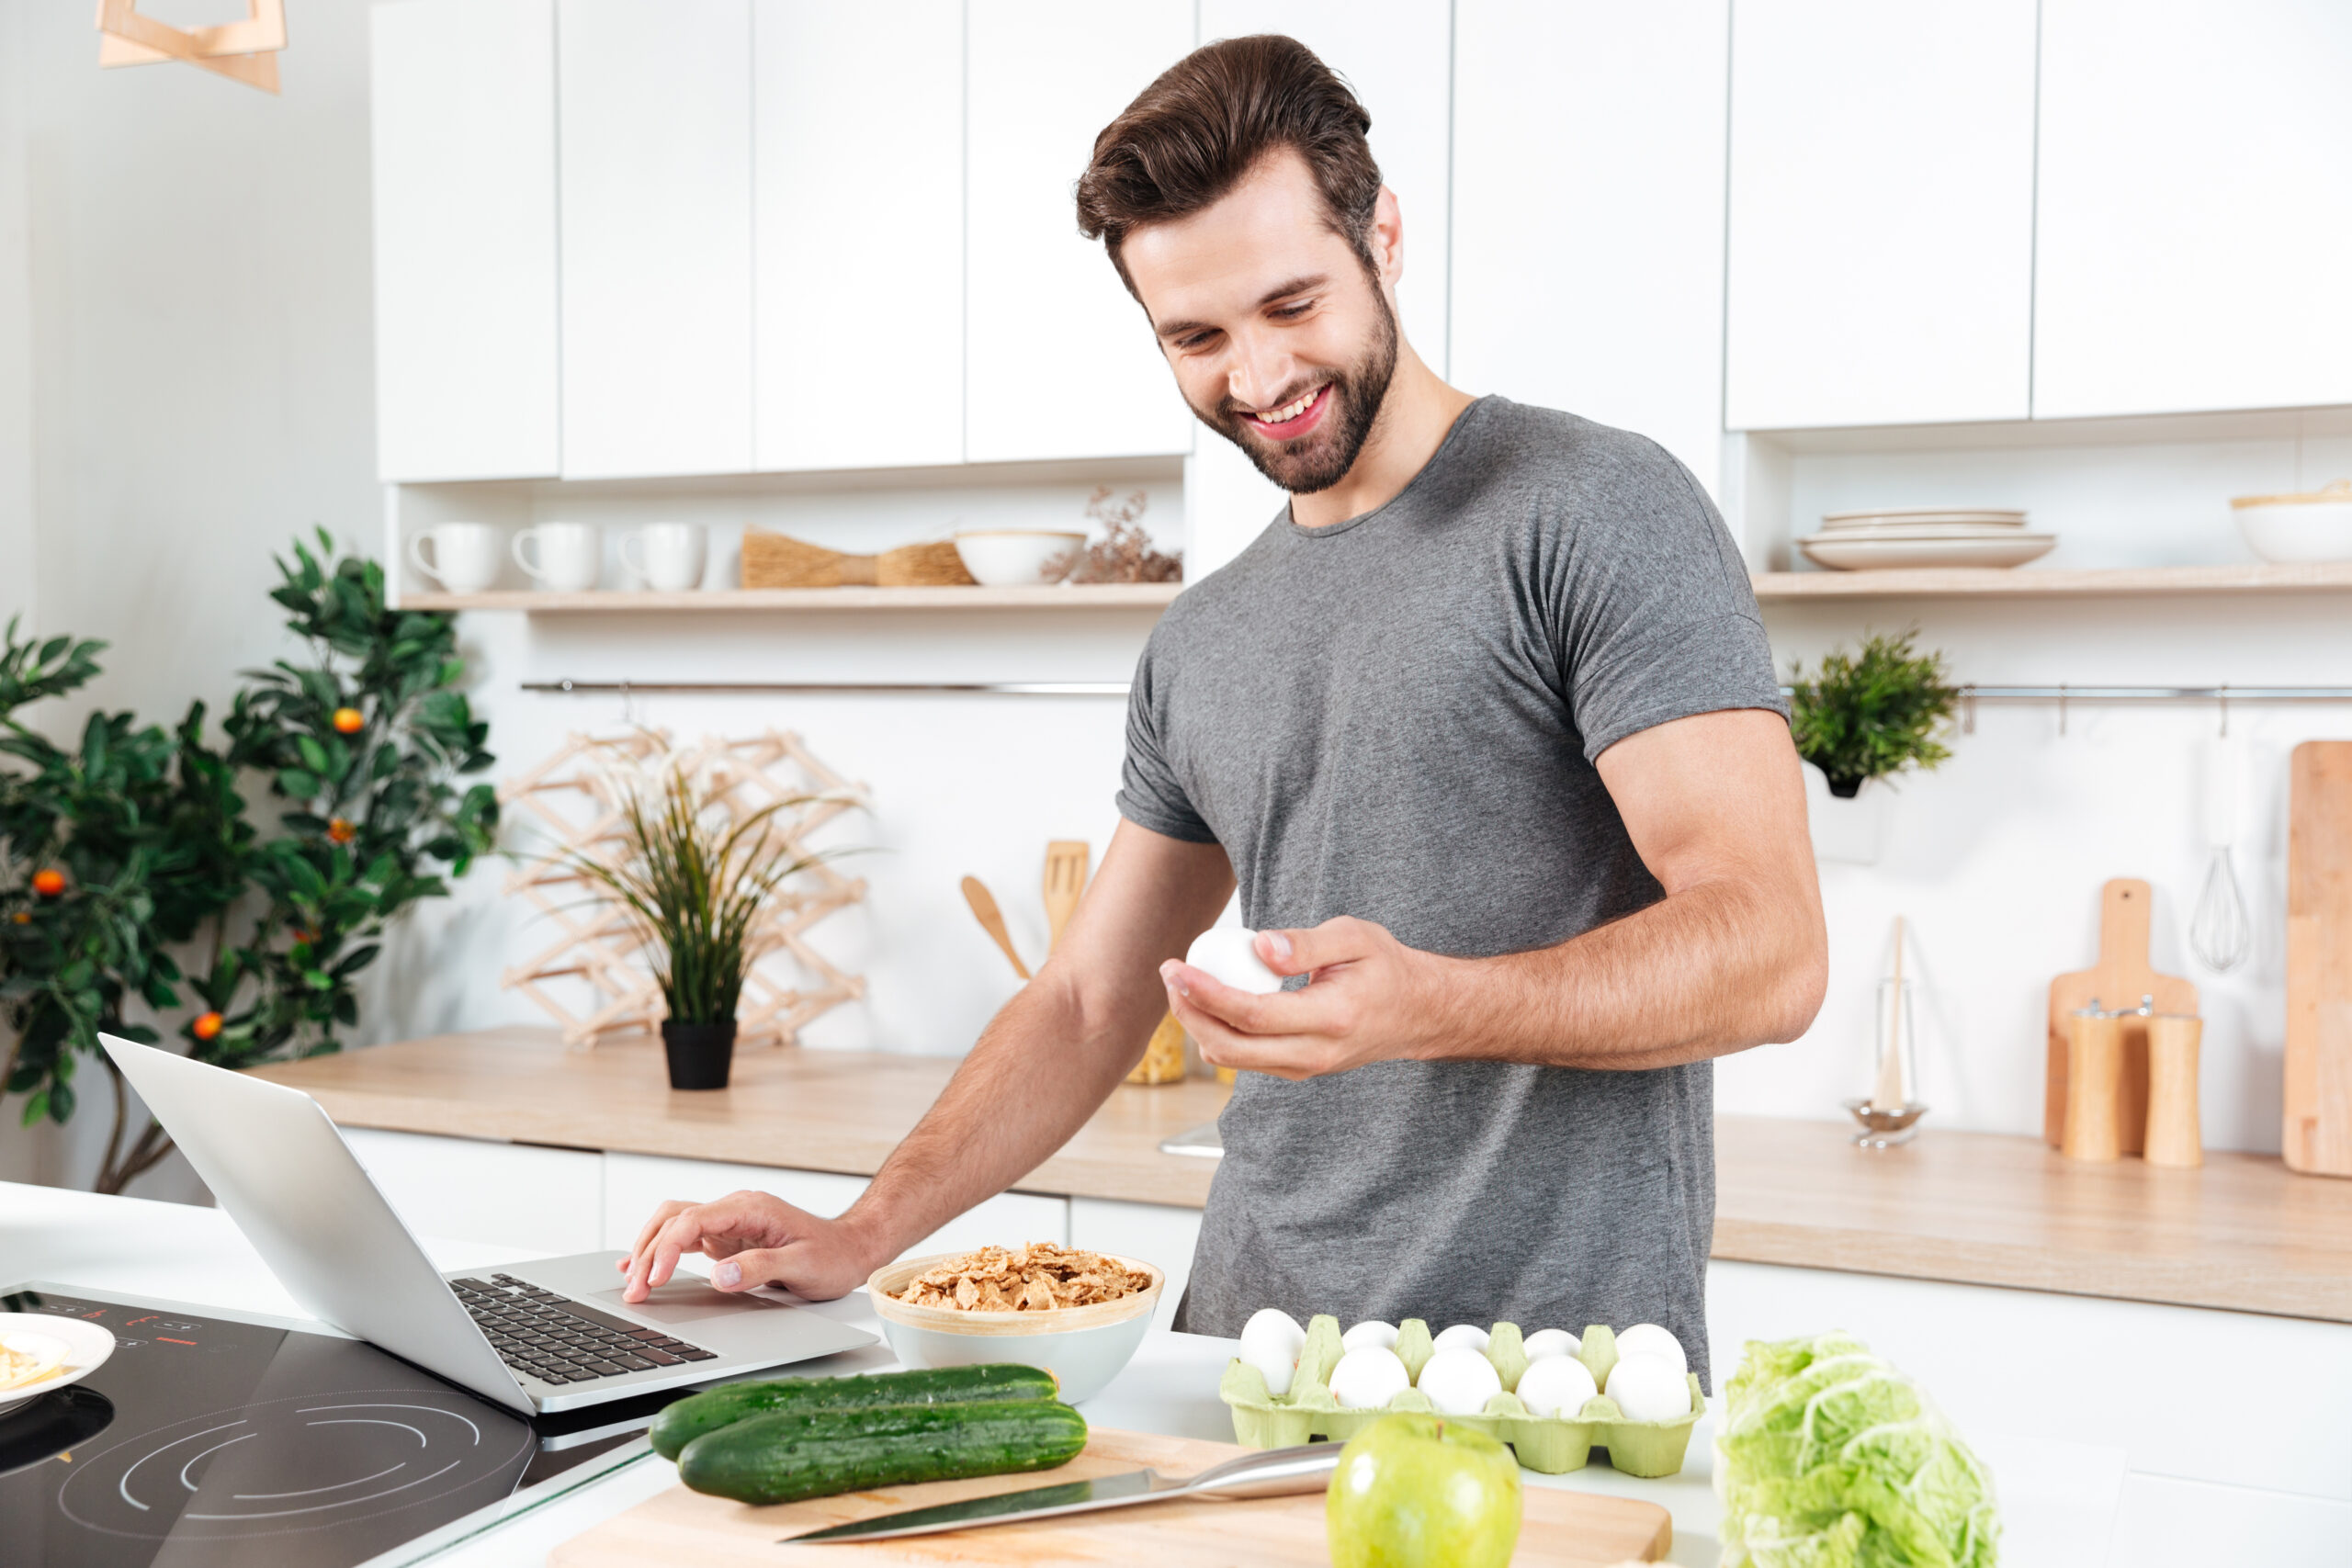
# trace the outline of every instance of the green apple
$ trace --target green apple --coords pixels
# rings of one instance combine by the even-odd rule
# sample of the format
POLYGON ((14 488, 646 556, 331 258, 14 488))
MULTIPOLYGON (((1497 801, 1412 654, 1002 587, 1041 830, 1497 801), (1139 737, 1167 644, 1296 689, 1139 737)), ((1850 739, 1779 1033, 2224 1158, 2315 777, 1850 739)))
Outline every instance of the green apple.
POLYGON ((1512 1556, 1521 1524, 1521 1489, 1517 1461, 1506 1447, 1480 1431, 1434 1416, 1396 1413, 1372 1423, 1346 1444, 1327 1492, 1328 1544, 1333 1568, 1504 1568, 1512 1556))

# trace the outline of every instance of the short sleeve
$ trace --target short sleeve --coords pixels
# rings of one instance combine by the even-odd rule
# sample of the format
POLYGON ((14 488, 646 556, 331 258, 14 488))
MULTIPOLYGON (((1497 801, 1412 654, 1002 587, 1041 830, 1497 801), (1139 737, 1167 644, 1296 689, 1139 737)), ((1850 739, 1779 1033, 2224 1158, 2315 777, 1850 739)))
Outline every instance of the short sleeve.
POLYGON ((1182 784, 1164 747, 1163 738, 1168 732, 1164 672, 1158 670, 1159 637, 1153 637, 1139 660, 1129 694, 1122 786, 1114 802, 1122 817, 1151 831, 1185 841, 1207 843, 1218 841, 1182 784))
POLYGON ((1703 713, 1753 708, 1788 714, 1747 573, 1719 514, 1686 469, 1655 443, 1626 436, 1609 456, 1613 473, 1601 504, 1581 521, 1567 550, 1565 589, 1554 606, 1554 634, 1567 655, 1563 677, 1588 761, 1641 729, 1703 713))

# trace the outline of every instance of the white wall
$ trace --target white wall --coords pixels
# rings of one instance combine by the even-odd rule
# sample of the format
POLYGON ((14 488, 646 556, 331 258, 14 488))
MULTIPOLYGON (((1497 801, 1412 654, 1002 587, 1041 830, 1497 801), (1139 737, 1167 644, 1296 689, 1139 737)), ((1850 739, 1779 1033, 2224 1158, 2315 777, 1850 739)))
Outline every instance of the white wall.
POLYGON ((31 376, 31 326, 27 236, 24 29, 17 7, 0 5, 0 623, 32 608, 33 560, 31 376))

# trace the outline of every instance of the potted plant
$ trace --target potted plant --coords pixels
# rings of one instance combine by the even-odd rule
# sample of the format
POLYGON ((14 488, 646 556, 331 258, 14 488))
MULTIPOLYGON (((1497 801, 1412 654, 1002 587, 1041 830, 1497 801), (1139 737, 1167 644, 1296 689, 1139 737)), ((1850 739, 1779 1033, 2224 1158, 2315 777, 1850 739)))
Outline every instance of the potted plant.
POLYGON ((1917 654, 1915 629, 1899 635, 1867 635, 1858 654, 1836 649, 1823 657, 1817 673, 1808 679, 1801 663, 1792 667, 1792 732, 1800 756, 1807 765, 1809 818, 1818 857, 1869 863, 1877 858, 1892 776, 1910 769, 1932 769, 1951 754, 1941 741, 1958 699, 1939 653, 1917 654))
POLYGON ((673 1089, 723 1089, 729 1083, 740 993, 751 969, 770 945, 763 919, 789 878, 819 862, 820 854, 796 854, 775 818, 812 797, 786 797, 738 818, 729 813, 719 791, 706 796, 686 769, 672 762, 654 778, 624 784, 620 852, 608 858, 576 850, 568 857, 577 871, 617 897, 639 929, 669 1011, 661 1030, 673 1089))

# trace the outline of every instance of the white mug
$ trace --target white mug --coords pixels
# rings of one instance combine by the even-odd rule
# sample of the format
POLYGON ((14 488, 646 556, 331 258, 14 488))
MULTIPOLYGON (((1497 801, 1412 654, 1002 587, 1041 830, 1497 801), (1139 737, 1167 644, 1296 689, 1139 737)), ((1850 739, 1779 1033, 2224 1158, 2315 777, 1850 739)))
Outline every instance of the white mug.
POLYGON ((703 525, 659 521, 623 537, 620 547, 622 563, 655 592, 683 592, 700 588, 706 566, 706 530, 703 525), (633 555, 631 546, 639 547, 633 555))
POLYGON ((409 540, 409 557, 413 565, 450 592, 463 594, 482 592, 496 582, 502 562, 498 528, 489 524, 467 522, 442 523, 409 540), (429 558, 424 547, 429 542, 433 547, 429 558))
POLYGON ((602 574, 603 545, 600 527, 594 524, 553 522, 526 528, 516 535, 510 548, 515 563, 543 589, 555 592, 582 592, 595 589, 602 574), (536 548, 526 553, 526 542, 536 548))

